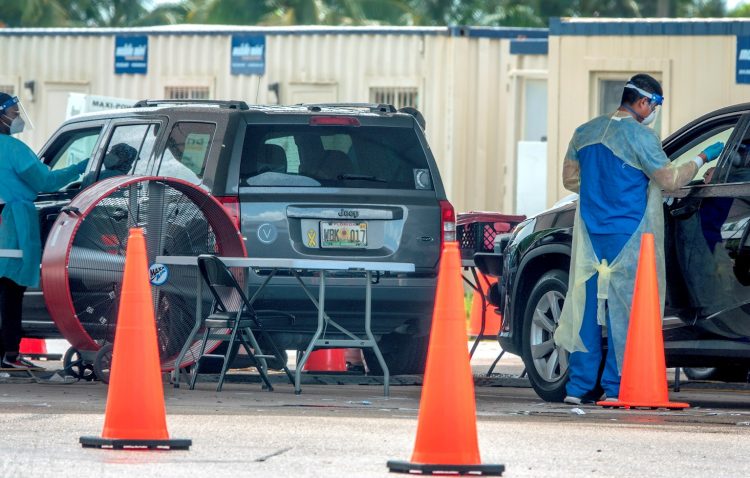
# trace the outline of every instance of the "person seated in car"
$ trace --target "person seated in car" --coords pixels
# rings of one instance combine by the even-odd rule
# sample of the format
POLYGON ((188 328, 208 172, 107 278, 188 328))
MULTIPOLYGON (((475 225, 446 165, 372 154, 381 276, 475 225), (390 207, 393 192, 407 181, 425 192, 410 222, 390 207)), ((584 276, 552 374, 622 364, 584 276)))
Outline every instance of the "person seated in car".
POLYGON ((99 171, 98 180, 96 171, 91 171, 83 178, 81 187, 84 188, 98 181, 111 177, 128 174, 137 157, 137 150, 131 146, 125 143, 117 143, 111 147, 109 151, 105 156, 102 162, 102 169, 99 171))
MULTIPOLYGON (((730 196, 701 198, 698 212, 677 220, 675 224, 676 256, 681 267, 692 305, 701 317, 709 317, 720 312, 727 325, 713 332, 745 335, 750 332, 750 322, 745 312, 737 306, 750 301, 750 289, 744 286, 736 274, 735 260, 730 257, 722 235, 722 230, 729 217, 735 199, 730 196)), ((729 182, 734 182, 733 177, 739 174, 746 174, 746 149, 741 145, 738 152, 733 153, 729 182)), ((710 184, 717 168, 711 168, 704 174, 704 183, 710 184)), ((711 327, 707 322, 703 327, 711 327)))

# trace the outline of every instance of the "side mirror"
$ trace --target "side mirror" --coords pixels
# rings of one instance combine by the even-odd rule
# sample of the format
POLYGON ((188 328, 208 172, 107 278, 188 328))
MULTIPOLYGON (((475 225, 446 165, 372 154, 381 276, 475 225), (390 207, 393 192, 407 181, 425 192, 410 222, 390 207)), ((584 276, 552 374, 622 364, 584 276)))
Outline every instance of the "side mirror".
POLYGON ((500 277, 502 274, 503 262, 503 258, 502 254, 488 253, 475 253, 473 259, 476 266, 483 274, 494 277, 500 277))
POLYGON ((493 249, 495 253, 502 254, 510 241, 511 235, 510 233, 504 233, 496 235, 493 241, 493 249))

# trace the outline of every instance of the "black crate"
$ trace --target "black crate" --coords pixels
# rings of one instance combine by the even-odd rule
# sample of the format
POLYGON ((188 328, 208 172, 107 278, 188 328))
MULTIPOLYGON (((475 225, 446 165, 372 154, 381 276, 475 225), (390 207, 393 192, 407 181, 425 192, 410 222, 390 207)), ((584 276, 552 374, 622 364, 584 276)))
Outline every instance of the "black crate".
POLYGON ((497 234, 509 232, 514 226, 524 220, 525 216, 506 215, 497 213, 477 213, 471 212, 458 215, 457 219, 456 234, 461 252, 461 258, 464 260, 473 260, 474 253, 481 252, 493 252, 494 248, 494 239, 497 234))

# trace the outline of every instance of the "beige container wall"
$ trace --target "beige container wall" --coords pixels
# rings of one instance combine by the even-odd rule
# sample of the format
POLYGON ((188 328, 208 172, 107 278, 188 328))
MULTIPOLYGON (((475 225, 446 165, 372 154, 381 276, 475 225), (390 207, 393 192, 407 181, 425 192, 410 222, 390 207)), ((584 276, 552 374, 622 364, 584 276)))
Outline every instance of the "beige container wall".
MULTIPOLYGON (((149 35, 148 75, 114 75, 114 31, 89 35, 53 34, 46 30, 44 34, 0 35, 0 85, 13 84, 37 125, 34 131, 22 134, 22 139, 38 150, 64 119, 65 91, 133 99, 164 98, 166 87, 207 87, 211 99, 241 99, 251 103, 291 103, 296 98, 314 98, 318 91, 324 99, 342 102, 370 102, 370 88, 385 87, 417 88, 420 108, 426 117, 428 138, 440 169, 446 191, 457 211, 484 210, 512 212, 514 195, 513 164, 515 140, 507 141, 518 130, 516 123, 521 116, 511 95, 517 94, 510 82, 511 74, 516 75, 525 58, 532 58, 536 70, 546 70, 546 56, 523 57, 509 54, 510 40, 498 38, 451 36, 443 29, 419 32, 390 29, 391 33, 328 33, 286 34, 277 30, 266 33, 266 74, 262 77, 230 74, 231 34, 172 31, 149 35), (273 83, 279 83, 279 99, 267 89, 273 83), (22 84, 31 80, 36 84, 33 96, 22 84)), ((135 28, 131 33, 148 34, 135 28)))
POLYGON ((617 74, 632 75, 643 72, 654 74, 661 78, 666 99, 662 111, 662 127, 660 133, 663 138, 703 114, 728 105, 750 101, 750 85, 735 83, 735 64, 737 37, 733 35, 677 36, 658 35, 640 36, 567 36, 551 35, 549 39, 549 128, 547 188, 549 205, 570 193, 564 189, 560 178, 562 162, 570 139, 576 127, 596 114, 596 78, 602 74, 617 74))

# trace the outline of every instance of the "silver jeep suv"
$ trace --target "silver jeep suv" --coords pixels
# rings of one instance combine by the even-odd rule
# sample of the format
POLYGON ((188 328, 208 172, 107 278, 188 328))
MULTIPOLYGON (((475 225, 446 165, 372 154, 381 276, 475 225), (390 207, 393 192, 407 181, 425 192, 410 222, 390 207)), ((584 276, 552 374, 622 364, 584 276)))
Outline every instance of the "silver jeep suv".
MULTIPOLYGON (((454 238, 455 214, 447 198, 425 134, 423 117, 414 109, 398 111, 389 105, 349 104, 278 106, 250 106, 240 101, 140 101, 134 108, 80 116, 65 122, 41 150, 40 156, 53 168, 63 167, 78 156, 92 157, 85 178, 101 179, 102 159, 115 144, 127 143, 139 152, 127 174, 170 176, 201 185, 221 201, 239 224, 249 256, 318 259, 339 259, 413 263, 417 271, 407 274, 381 274, 373 291, 372 328, 392 374, 420 373, 424 366, 433 307, 438 264, 443 240, 454 238)), ((257 303, 259 309, 283 310, 295 316, 294 323, 283 322, 270 330, 280 346, 289 349, 303 349, 316 329, 316 310, 291 277, 280 277, 271 282, 257 303)), ((326 311, 351 332, 363 332, 363 278, 341 273, 327 281, 326 311)), ((51 337, 59 335, 48 315, 39 290, 29 290, 25 301, 24 326, 28 336, 51 337)), ((40 195, 37 204, 45 235, 58 213, 82 187, 79 181, 57 193, 40 195)), ((372 372, 379 372, 379 365, 368 348, 364 355, 372 372)), ((262 270, 249 277, 251 287, 259 285, 266 276, 262 270)), ((314 287, 318 279, 312 276, 304 279, 314 287)))

